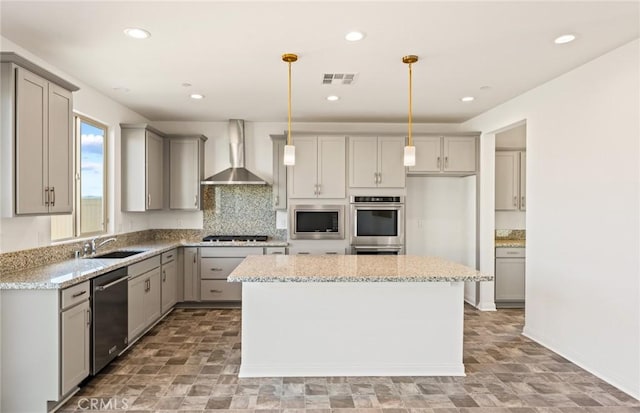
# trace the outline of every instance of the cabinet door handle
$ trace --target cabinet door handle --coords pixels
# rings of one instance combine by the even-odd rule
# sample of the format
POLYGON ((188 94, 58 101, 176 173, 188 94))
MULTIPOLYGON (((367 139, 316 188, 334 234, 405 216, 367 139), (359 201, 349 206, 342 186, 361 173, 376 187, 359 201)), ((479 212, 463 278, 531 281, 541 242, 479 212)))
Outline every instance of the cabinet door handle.
POLYGON ((513 206, 516 207, 517 205, 517 196, 514 196, 513 199, 513 206))
POLYGON ((172 259, 173 257, 172 253, 171 255, 167 255, 166 258, 168 260, 172 259))
POLYGON ((150 208, 151 204, 151 195, 149 192, 148 197, 148 199, 147 204, 148 204, 148 208, 150 208))
POLYGON ((163 270, 163 282, 166 282, 166 270, 163 270))
POLYGON ((284 253, 280 252, 271 252, 271 255, 281 255, 284 253))
POLYGON ((276 196, 274 202, 274 203, 277 207, 279 204, 279 196, 276 196))
POLYGON ((196 257, 197 258, 196 254, 194 254, 193 258, 193 262, 195 265, 196 261, 196 257))
POLYGON ((440 169, 441 165, 441 158, 439 155, 437 158, 437 168, 440 169))
POLYGON ((334 251, 328 251, 324 253, 327 255, 337 255, 338 253, 334 251))
POLYGON ((299 252, 296 254, 301 255, 308 255, 311 253, 307 252, 299 252))
POLYGON ((51 187, 50 192, 50 193, 52 197, 51 206, 55 206, 55 202, 56 198, 55 193, 55 187, 51 187))
POLYGON ((194 198, 194 206, 197 207, 198 205, 198 195, 195 195, 194 198))
POLYGON ((378 182, 378 173, 376 172, 374 172, 374 183, 377 184, 378 182))
POLYGON ((319 184, 317 185, 317 189, 318 193, 316 194, 320 195, 321 193, 321 184, 319 184))
POLYGON ((49 204, 49 197, 50 199, 49 191, 49 187, 45 187, 44 192, 45 190, 45 195, 44 200, 45 206, 48 206, 49 204))
POLYGON ((221 268, 211 268, 211 271, 217 271, 215 272, 223 271, 223 269, 221 268))
POLYGON ((445 169, 447 169, 449 165, 448 158, 448 156, 446 156, 445 159, 445 166, 444 164, 445 169))
POLYGON ((210 292, 213 293, 221 293, 224 291, 216 289, 211 289, 210 292))
POLYGON ((90 327, 91 325, 92 317, 92 313, 91 308, 89 308, 86 310, 87 318, 87 327, 90 327))
POLYGON ((521 208, 525 208, 525 196, 522 196, 521 199, 521 208))
POLYGON ((382 172, 378 173, 378 184, 381 184, 382 182, 382 173, 380 173, 382 172))
POLYGON ((72 295, 72 298, 76 298, 83 295, 87 293, 86 289, 85 291, 84 289, 83 291, 76 293, 72 295))

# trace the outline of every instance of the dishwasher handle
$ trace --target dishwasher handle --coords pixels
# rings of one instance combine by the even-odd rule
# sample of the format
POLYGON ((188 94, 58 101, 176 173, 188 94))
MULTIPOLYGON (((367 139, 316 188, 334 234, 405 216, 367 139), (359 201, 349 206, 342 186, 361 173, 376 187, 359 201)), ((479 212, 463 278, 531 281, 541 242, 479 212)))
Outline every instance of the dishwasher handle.
POLYGON ((95 291, 99 291, 97 292, 103 291, 115 285, 127 280, 128 279, 125 275, 124 277, 120 278, 105 285, 97 286, 95 287, 95 291))

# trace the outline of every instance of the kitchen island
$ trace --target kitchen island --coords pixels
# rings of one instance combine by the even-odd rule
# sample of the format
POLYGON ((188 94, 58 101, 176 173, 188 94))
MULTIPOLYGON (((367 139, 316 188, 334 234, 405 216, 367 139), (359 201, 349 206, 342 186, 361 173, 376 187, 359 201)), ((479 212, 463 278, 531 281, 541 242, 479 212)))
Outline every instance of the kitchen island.
POLYGON ((474 269, 435 257, 354 255, 336 256, 249 256, 229 275, 228 282, 243 282, 241 377, 326 376, 464 376, 463 353, 463 298, 465 281, 490 281, 494 276, 480 273, 474 269))

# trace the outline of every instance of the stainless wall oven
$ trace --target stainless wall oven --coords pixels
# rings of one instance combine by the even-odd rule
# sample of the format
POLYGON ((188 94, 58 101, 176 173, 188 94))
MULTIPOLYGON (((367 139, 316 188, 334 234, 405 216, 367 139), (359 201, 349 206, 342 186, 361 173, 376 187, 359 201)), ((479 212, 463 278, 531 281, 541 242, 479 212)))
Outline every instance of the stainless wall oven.
POLYGON ((344 239, 344 224, 345 220, 344 215, 345 205, 292 205, 290 215, 290 239, 344 239))
POLYGON ((404 254, 405 237, 404 228, 405 224, 404 209, 404 197, 400 196, 352 196, 350 205, 351 211, 351 245, 353 253, 371 254, 375 252, 387 254, 391 253, 404 254))

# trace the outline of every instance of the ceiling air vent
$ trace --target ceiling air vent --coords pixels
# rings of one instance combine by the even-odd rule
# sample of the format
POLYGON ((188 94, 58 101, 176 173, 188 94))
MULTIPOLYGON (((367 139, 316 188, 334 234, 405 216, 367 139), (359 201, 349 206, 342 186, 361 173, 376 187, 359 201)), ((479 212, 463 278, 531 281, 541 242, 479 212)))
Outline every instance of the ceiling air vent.
POLYGON ((322 84, 327 85, 350 85, 356 82, 357 77, 357 73, 325 73, 323 76, 322 84))

